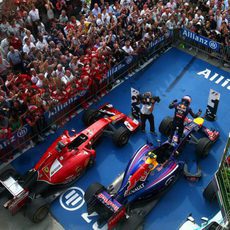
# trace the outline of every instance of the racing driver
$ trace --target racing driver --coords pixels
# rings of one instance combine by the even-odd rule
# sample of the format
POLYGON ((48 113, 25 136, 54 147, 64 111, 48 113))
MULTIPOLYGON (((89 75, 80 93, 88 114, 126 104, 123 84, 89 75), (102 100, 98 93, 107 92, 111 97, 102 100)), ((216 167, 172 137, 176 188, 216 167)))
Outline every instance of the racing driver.
POLYGON ((183 133, 184 127, 184 123, 185 119, 189 113, 193 118, 199 117, 201 115, 202 111, 200 110, 195 114, 190 107, 191 102, 192 100, 190 96, 187 95, 183 97, 180 102, 177 102, 177 99, 171 102, 169 106, 170 110, 171 109, 175 108, 175 112, 174 115, 172 128, 171 133, 169 138, 169 142, 171 142, 175 131, 178 129, 178 144, 183 133))

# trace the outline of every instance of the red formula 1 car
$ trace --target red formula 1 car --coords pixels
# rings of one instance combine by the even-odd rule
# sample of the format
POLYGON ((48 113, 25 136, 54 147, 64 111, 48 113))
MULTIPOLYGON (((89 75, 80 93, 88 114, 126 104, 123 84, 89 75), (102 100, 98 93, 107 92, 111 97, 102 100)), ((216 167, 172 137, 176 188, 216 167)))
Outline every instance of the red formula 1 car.
POLYGON ((93 164, 96 155, 93 146, 97 140, 101 137, 103 133, 111 134, 116 145, 121 146, 125 145, 128 141, 131 133, 135 131, 139 125, 138 121, 133 120, 124 114, 115 109, 111 104, 107 104, 96 110, 87 110, 83 115, 83 122, 90 126, 79 133, 75 133, 71 136, 67 130, 62 135, 56 139, 52 145, 47 150, 35 166, 24 176, 19 176, 14 170, 10 169, 7 170, 0 175, 0 195, 7 195, 9 198, 4 205, 5 208, 9 209, 13 215, 23 207, 28 217, 35 223, 39 222, 45 218, 49 211, 49 204, 63 189, 73 184, 86 169, 93 164))

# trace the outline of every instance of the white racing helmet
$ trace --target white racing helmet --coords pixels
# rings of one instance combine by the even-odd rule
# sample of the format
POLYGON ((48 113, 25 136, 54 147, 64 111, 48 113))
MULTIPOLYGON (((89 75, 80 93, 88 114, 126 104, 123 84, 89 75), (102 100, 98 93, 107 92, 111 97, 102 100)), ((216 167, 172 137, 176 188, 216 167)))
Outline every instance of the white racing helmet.
POLYGON ((188 102, 188 104, 190 104, 192 100, 192 99, 189 95, 185 95, 182 99, 182 101, 188 102))

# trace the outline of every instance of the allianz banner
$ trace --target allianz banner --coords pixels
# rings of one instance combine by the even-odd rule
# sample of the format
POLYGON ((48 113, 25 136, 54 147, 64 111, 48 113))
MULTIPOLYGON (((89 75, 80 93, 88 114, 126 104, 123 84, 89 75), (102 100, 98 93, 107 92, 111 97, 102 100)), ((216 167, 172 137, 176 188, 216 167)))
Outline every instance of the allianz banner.
POLYGON ((192 32, 189 30, 182 28, 181 31, 181 35, 184 40, 187 39, 192 40, 196 42, 213 50, 218 52, 220 49, 220 44, 218 42, 211 40, 210 39, 192 32))
POLYGON ((27 124, 25 125, 13 133, 12 133, 11 137, 4 139, 0 140, 0 164, 4 161, 9 158, 13 151, 17 149, 22 150, 27 144, 28 138, 30 137, 31 133, 31 127, 27 124))
POLYGON ((72 109, 73 111, 74 105, 77 106, 78 104, 78 100, 82 98, 87 94, 87 90, 82 90, 76 95, 68 99, 66 102, 62 103, 59 104, 49 111, 44 113, 44 116, 47 123, 47 125, 49 125, 57 119, 63 116, 63 112, 64 114, 68 114, 72 109))
MULTIPOLYGON (((126 56, 120 63, 114 66, 109 70, 107 74, 107 78, 111 77, 112 75, 117 74, 117 75, 125 71, 130 66, 139 59, 139 58, 138 54, 137 56, 129 55, 131 56, 126 56)), ((146 49, 146 53, 151 52, 156 46, 165 41, 167 37, 171 36, 169 33, 167 36, 163 36, 155 39, 154 41, 150 42, 148 48, 146 49)))

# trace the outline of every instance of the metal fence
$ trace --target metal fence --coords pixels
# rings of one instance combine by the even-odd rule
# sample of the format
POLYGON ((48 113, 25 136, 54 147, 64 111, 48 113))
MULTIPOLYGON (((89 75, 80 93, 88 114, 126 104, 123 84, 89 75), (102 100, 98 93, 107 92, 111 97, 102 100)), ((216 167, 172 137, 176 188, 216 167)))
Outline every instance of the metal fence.
POLYGON ((224 153, 221 160, 218 171, 216 172, 215 179, 217 180, 218 188, 217 195, 220 206, 224 219, 228 221, 229 226, 230 228, 230 134, 225 148, 224 153))
POLYGON ((230 48, 229 46, 225 46, 217 42, 210 39, 194 33, 188 30, 184 29, 176 29, 175 31, 174 29, 173 44, 176 46, 191 47, 198 51, 199 51, 219 60, 222 64, 228 63, 226 64, 230 65, 230 48))

